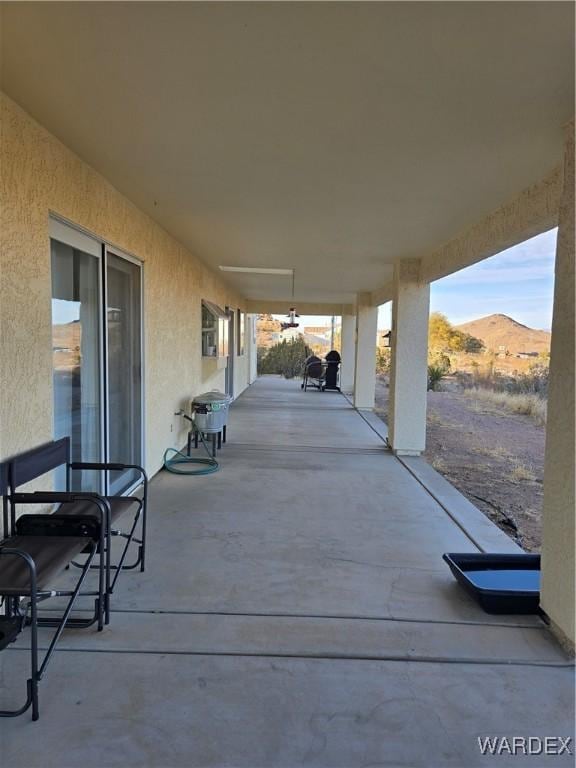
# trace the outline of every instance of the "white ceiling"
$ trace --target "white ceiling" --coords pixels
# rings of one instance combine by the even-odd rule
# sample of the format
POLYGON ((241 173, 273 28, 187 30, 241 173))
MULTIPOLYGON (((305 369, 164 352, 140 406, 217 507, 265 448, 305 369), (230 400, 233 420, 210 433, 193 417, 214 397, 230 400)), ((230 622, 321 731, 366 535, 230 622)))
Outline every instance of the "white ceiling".
MULTIPOLYGON (((562 126, 573 114, 574 4, 566 2, 208 3, 43 3, 3 3, 3 90, 208 264, 295 268, 295 300, 352 301, 355 292, 376 289, 389 278, 393 259, 427 253, 547 173, 562 159, 562 126)), ((290 299, 292 278, 226 273, 225 278, 250 298, 290 299)))

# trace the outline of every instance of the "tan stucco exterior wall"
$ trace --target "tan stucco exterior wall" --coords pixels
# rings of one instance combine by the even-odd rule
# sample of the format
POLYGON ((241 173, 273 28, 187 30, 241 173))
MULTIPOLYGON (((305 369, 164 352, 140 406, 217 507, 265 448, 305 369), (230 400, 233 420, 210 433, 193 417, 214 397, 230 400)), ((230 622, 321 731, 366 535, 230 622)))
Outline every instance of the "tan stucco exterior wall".
POLYGON ((544 483, 542 565, 542 585, 541 602, 560 637, 573 647, 575 642, 575 470, 575 270, 575 163, 574 124, 568 127, 564 169, 564 182, 560 213, 555 272, 554 307, 553 314, 544 483))
MULTIPOLYGON (((144 263, 144 310, 146 467, 151 474, 160 468, 165 447, 183 445, 186 431, 181 419, 172 415, 194 395, 211 388, 224 388, 224 370, 201 356, 201 299, 207 299, 222 306, 245 308, 243 301, 215 274, 97 173, 7 97, 1 94, 0 203, 0 459, 52 439, 52 394, 51 286, 49 232, 49 213, 57 215, 133 255, 144 263)), ((235 360, 236 395, 248 384, 248 353, 235 360)))

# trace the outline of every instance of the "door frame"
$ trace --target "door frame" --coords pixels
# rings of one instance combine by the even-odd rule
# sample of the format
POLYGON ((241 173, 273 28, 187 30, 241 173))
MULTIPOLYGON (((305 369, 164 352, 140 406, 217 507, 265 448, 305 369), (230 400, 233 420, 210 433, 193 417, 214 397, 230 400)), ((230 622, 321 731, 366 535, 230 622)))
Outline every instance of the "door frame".
MULTIPOLYGON (((110 456, 109 397, 109 370, 107 314, 108 310, 108 291, 107 270, 109 254, 129 262, 138 267, 140 271, 140 288, 139 292, 140 310, 140 331, 139 335, 141 368, 140 389, 140 464, 145 467, 145 400, 144 321, 144 265, 141 260, 103 240, 102 278, 103 292, 102 334, 104 343, 104 444, 106 458, 107 462, 110 456)), ((121 495, 128 495, 142 483, 140 478, 124 490, 121 495)), ((109 473, 105 472, 105 488, 108 495, 110 487, 109 473)))
MULTIPOLYGON (((100 456, 97 461, 104 461, 107 454, 105 438, 106 432, 106 409, 105 396, 106 384, 105 380, 107 375, 105 349, 106 341, 102 321, 104 294, 104 255, 101 239, 50 212, 49 217, 49 241, 54 240, 65 244, 95 258, 97 262, 98 315, 97 319, 98 335, 98 343, 97 348, 98 362, 99 431, 100 456)), ((105 473, 99 473, 99 492, 103 493, 107 492, 105 473)), ((55 419, 56 415, 53 390, 52 401, 52 430, 53 436, 56 428, 55 419)), ((50 278, 53 279, 51 266, 50 278)), ((53 299, 51 288, 51 300, 53 299)))
MULTIPOLYGON (((146 467, 146 407, 145 321, 145 298, 144 283, 145 277, 144 262, 140 259, 122 248, 50 210, 49 215, 48 236, 84 251, 98 259, 98 284, 100 312, 98 353, 99 357, 100 435, 101 454, 100 461, 109 461, 108 355, 107 332, 107 315, 108 303, 107 280, 107 256, 109 252, 119 258, 130 262, 140 267, 140 332, 139 336, 141 364, 140 391, 141 401, 140 405, 141 443, 140 447, 141 465, 146 467)), ((102 481, 103 491, 107 495, 109 488, 108 472, 104 472, 102 481)), ((121 494, 128 495, 142 482, 137 480, 121 494)))
POLYGON ((235 346, 237 342, 236 337, 236 309, 226 305, 225 310, 228 317, 229 326, 228 331, 228 356, 225 375, 225 394, 229 395, 232 400, 235 398, 234 391, 235 346))

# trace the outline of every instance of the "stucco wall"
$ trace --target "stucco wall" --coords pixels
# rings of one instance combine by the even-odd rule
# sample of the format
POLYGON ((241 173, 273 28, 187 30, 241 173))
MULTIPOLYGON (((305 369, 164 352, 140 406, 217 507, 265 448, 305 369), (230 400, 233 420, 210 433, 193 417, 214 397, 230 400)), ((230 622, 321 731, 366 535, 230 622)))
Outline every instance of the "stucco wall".
MULTIPOLYGON (((224 370, 201 358, 201 299, 205 298, 220 305, 244 308, 242 300, 216 275, 102 177, 4 95, 0 94, 1 123, 0 178, 0 459, 52 438, 52 364, 49 214, 54 213, 144 261, 145 406, 146 466, 151 474, 160 468, 165 447, 183 445, 186 431, 181 419, 173 415, 192 395, 213 387, 224 388, 224 370)), ((236 395, 248 384, 248 355, 236 359, 236 395)))
POLYGON ((575 627, 575 439, 575 227, 574 219, 575 191, 574 122, 568 127, 564 169, 564 182, 557 243, 548 405, 544 485, 542 565, 542 605, 560 635, 573 647, 576 640, 575 627))
POLYGON ((389 418, 389 438, 393 451, 399 455, 417 455, 425 450, 426 437, 427 383, 428 326, 430 306, 430 285, 419 280, 421 263, 419 259, 398 261, 395 267, 395 289, 392 310, 392 323, 389 418))

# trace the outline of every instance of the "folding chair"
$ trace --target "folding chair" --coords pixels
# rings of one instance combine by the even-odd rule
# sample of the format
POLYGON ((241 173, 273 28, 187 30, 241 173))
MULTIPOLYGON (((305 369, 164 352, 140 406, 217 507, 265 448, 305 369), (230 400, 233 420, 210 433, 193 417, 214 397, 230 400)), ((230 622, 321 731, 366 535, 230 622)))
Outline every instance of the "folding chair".
MULTIPOLYGON (((31 628, 30 676, 27 681, 27 695, 24 704, 15 710, 0 710, 0 717, 16 717, 32 707, 32 720, 39 718, 38 687, 64 628, 71 625, 70 614, 97 552, 103 553, 105 548, 105 532, 108 514, 105 504, 93 497, 93 513, 80 515, 38 514, 24 514, 15 522, 13 534, 0 541, 0 594, 3 599, 3 613, 0 617, 0 650, 6 648, 27 625, 31 628), (69 597, 62 615, 49 621, 57 629, 40 664, 38 650, 38 627, 41 623, 38 614, 38 603, 53 597, 69 597), (67 566, 82 552, 88 555, 74 587, 70 589, 54 589, 54 583, 67 566)), ((103 630, 105 597, 105 559, 100 556, 98 594, 96 602, 98 630, 103 630)), ((6 468, 0 468, 0 493, 5 499, 8 491, 6 468)), ((8 518, 4 513, 4 526, 8 518)))
POLYGON ((60 515, 81 515, 90 513, 94 498, 100 499, 109 510, 109 522, 105 532, 106 538, 106 586, 105 619, 108 624, 110 619, 110 599, 121 571, 134 569, 139 566, 142 572, 145 567, 147 488, 148 482, 144 469, 137 465, 117 463, 89 462, 70 462, 70 439, 66 437, 27 451, 12 459, 9 465, 8 475, 10 516, 10 530, 14 529, 16 518, 16 504, 21 503, 42 503, 59 504, 56 513, 60 515), (71 475, 73 471, 85 470, 108 471, 122 471, 128 469, 136 470, 142 478, 143 492, 142 498, 135 496, 111 496, 71 491, 71 475), (40 492, 24 494, 16 492, 20 486, 62 465, 66 466, 66 493, 40 492), (117 563, 111 563, 111 540, 112 536, 124 538, 125 543, 117 563), (127 532, 112 527, 123 515, 134 509, 134 517, 127 532), (139 545, 138 554, 133 563, 126 565, 125 560, 132 543, 139 545), (141 538, 135 536, 137 525, 141 519, 141 538))

